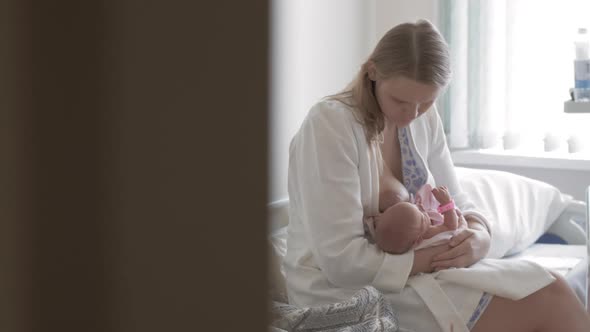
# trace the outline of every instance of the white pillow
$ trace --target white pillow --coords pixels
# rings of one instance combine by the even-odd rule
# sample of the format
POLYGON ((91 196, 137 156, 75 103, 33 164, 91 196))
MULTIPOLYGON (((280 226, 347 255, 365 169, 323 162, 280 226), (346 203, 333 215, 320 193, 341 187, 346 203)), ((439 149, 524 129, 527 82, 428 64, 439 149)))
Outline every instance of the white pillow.
POLYGON ((475 169, 456 167, 457 175, 462 188, 473 202, 487 217, 491 225, 492 239, 490 251, 487 257, 498 258, 519 252, 530 246, 545 232, 564 210, 572 199, 571 196, 562 194, 558 189, 544 182, 507 172, 491 170, 475 169))

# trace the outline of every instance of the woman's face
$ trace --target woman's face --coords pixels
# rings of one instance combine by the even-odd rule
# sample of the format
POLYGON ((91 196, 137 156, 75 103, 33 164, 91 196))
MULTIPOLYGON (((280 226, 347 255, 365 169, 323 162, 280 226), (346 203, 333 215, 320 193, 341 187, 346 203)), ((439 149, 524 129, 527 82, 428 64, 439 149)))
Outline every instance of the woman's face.
POLYGON ((434 85, 428 85, 404 77, 398 76, 392 78, 380 80, 376 80, 375 87, 375 92, 378 103, 385 117, 386 123, 392 124, 399 128, 406 127, 415 119, 427 111, 432 105, 440 93, 440 88, 434 85))

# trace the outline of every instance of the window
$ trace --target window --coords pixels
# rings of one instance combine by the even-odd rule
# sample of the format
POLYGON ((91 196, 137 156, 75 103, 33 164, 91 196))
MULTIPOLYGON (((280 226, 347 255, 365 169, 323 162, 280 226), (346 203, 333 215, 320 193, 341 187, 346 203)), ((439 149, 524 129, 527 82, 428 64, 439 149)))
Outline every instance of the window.
POLYGON ((532 151, 576 151, 585 145, 590 145, 590 137, 586 132, 590 131, 590 114, 572 114, 564 113, 563 103, 570 98, 569 91, 574 85, 573 61, 575 55, 573 42, 579 27, 590 28, 590 2, 585 0, 546 1, 532 0, 520 0, 468 1, 440 0, 440 28, 450 46, 453 71, 453 79, 447 91, 438 102, 451 148, 494 148, 532 151))

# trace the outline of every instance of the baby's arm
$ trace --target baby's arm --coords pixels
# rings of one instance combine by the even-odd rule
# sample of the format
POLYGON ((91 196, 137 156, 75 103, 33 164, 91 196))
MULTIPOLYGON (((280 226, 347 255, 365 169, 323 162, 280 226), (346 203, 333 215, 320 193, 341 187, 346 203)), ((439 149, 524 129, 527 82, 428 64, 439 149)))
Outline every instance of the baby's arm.
POLYGON ((430 226, 426 232, 422 235, 422 239, 427 239, 431 238, 440 233, 445 232, 450 230, 446 225, 446 221, 445 223, 438 225, 434 226, 430 226))
MULTIPOLYGON (((444 218, 444 223, 438 226, 443 226, 447 230, 454 230, 458 228, 459 218, 454 208, 452 208, 442 213, 444 218)), ((432 190, 432 192, 437 201, 441 204, 441 206, 451 203, 452 199, 447 187, 441 186, 442 187, 437 187, 432 190)))

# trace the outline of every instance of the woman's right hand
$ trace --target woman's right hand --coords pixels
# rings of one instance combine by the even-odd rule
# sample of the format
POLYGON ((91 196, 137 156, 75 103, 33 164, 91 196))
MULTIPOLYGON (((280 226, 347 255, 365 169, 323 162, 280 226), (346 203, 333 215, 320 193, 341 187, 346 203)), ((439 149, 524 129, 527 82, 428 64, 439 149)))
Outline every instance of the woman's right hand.
POLYGON ((452 247, 447 243, 443 244, 414 251, 414 258, 413 265, 411 270, 410 275, 414 275, 418 273, 430 273, 434 271, 434 268, 432 267, 433 257, 439 254, 449 251, 452 247))

